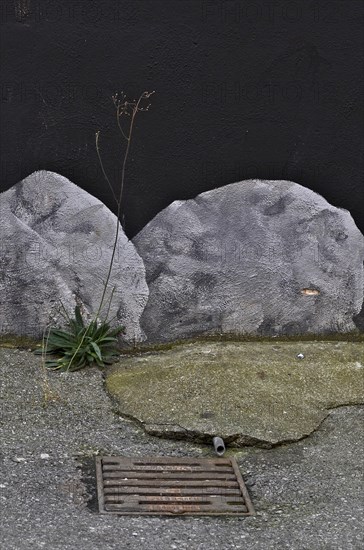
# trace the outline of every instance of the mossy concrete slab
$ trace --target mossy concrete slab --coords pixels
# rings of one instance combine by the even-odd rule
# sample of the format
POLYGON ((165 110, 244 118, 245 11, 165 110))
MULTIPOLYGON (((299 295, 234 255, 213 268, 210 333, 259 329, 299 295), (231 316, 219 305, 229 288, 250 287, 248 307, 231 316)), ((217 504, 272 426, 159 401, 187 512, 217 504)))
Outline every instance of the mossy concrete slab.
POLYGON ((113 398, 120 413, 138 419, 148 433, 160 436, 208 441, 213 435, 219 435, 235 446, 254 445, 270 447, 279 443, 298 440, 308 435, 318 427, 331 409, 343 405, 364 403, 364 344, 360 342, 312 342, 228 342, 190 343, 177 346, 169 350, 125 357, 108 372, 106 379, 106 388, 113 398), (304 359, 298 359, 297 354, 304 354, 304 359))

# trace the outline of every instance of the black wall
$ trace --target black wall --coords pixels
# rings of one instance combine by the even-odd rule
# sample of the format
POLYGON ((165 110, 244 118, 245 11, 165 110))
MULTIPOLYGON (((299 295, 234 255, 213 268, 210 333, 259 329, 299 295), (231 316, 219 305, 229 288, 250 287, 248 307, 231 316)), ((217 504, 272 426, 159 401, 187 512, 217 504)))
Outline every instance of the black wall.
POLYGON ((359 0, 227 0, 223 2, 207 0, 74 0, 67 2, 40 0, 1 0, 2 33, 1 190, 5 190, 36 169, 54 170, 66 176, 114 209, 112 198, 101 175, 94 146, 95 131, 99 129, 104 162, 117 189, 121 168, 121 144, 116 126, 111 94, 123 90, 132 98, 145 90, 156 90, 150 112, 138 116, 127 175, 124 209, 126 231, 130 237, 143 227, 156 213, 175 199, 190 198, 203 191, 235 181, 254 177, 293 180, 318 192, 333 204, 350 210, 358 226, 364 233, 363 142, 363 2, 359 0))

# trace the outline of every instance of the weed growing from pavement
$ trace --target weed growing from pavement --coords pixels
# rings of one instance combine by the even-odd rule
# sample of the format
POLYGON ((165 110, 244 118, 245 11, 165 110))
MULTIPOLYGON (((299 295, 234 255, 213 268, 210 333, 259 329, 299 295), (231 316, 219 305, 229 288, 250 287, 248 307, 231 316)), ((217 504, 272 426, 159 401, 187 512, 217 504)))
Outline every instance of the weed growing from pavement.
POLYGON ((41 353, 43 358, 42 362, 45 368, 63 371, 74 371, 95 364, 102 367, 114 361, 118 355, 117 336, 124 331, 124 327, 120 326, 112 328, 108 318, 115 288, 112 289, 108 300, 106 316, 101 318, 102 312, 106 299, 119 236, 122 200, 125 182, 125 175, 127 162, 129 155, 136 115, 142 111, 147 111, 151 104, 144 104, 154 92, 144 91, 138 99, 129 101, 124 93, 115 94, 112 98, 116 113, 116 122, 122 137, 126 142, 123 159, 119 192, 118 197, 114 192, 110 181, 104 168, 100 151, 100 132, 96 131, 96 149, 103 175, 112 192, 117 204, 116 229, 110 262, 99 305, 95 314, 87 324, 82 317, 80 306, 76 305, 74 313, 74 318, 70 318, 62 304, 66 323, 66 330, 51 327, 48 332, 47 339, 43 339, 42 348, 35 353, 41 353), (129 120, 128 124, 123 123, 124 119, 129 120), (54 356, 47 359, 48 355, 54 356))

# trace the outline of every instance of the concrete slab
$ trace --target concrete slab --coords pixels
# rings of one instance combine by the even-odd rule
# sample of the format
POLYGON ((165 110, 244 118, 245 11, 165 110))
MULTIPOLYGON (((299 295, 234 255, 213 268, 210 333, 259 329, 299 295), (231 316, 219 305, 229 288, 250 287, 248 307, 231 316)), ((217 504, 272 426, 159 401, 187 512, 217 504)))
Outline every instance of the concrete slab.
POLYGON ((257 445, 263 447, 271 447, 280 443, 299 440, 314 431, 328 415, 329 409, 350 404, 364 403, 364 344, 360 342, 311 342, 229 342, 189 343, 156 353, 146 353, 125 357, 111 369, 106 379, 106 388, 113 398, 120 413, 139 420, 147 432, 153 435, 205 442, 215 435, 219 435, 234 446, 257 445))

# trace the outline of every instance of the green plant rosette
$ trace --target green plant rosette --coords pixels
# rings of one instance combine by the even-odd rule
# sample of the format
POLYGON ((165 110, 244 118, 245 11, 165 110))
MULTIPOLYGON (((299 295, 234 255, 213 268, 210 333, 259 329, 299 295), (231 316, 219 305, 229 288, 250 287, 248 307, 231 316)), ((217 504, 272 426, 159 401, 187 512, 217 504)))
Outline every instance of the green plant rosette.
POLYGON ((92 321, 89 325, 85 325, 79 306, 75 306, 75 318, 68 318, 68 326, 66 330, 51 328, 46 344, 39 350, 34 353, 55 356, 45 360, 45 366, 51 370, 71 371, 75 371, 95 364, 102 368, 109 364, 112 364, 119 357, 118 348, 118 341, 117 336, 125 331, 124 327, 120 326, 113 328, 106 322, 97 323, 96 321, 92 321))

